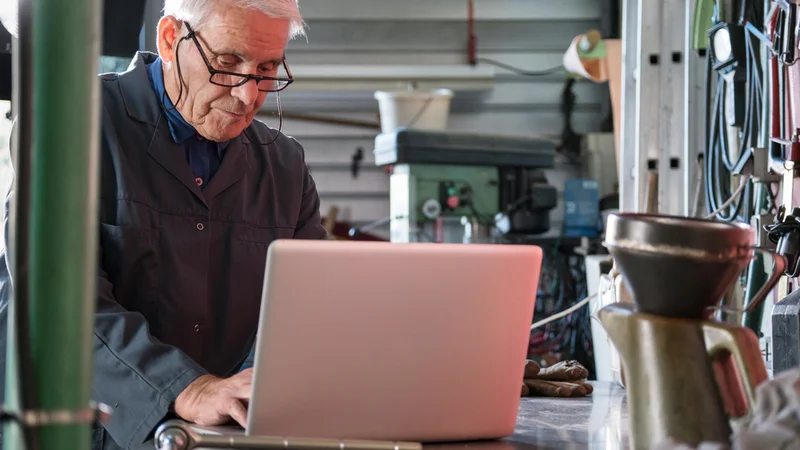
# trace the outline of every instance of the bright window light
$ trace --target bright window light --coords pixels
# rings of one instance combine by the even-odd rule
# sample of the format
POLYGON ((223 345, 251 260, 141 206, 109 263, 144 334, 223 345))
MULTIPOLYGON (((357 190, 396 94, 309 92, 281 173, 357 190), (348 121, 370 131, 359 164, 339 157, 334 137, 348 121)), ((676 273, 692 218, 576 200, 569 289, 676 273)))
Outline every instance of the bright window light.
POLYGON ((0 0, 0 22, 3 26, 12 36, 17 37, 17 18, 18 0, 0 0))

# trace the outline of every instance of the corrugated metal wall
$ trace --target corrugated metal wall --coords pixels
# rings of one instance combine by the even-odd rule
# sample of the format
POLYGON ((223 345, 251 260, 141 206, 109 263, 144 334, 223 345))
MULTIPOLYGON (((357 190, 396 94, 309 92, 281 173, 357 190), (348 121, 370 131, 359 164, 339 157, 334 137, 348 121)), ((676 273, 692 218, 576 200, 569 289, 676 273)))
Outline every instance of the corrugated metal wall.
MULTIPOLYGON (((308 25, 308 38, 292 42, 287 52, 288 64, 426 65, 467 64, 467 0, 301 0, 300 5, 308 25)), ((476 0, 475 30, 478 38, 478 56, 488 58, 529 71, 539 71, 560 65, 564 51, 575 36, 591 28, 600 28, 603 0, 476 0)), ((323 215, 334 204, 340 207, 342 219, 362 224, 389 215, 389 177, 372 165, 373 130, 286 119, 283 124, 283 131, 294 136, 303 144, 321 195, 323 215), (361 173, 355 180, 350 173, 351 157, 359 147, 365 151, 365 162, 361 173)), ((559 74, 537 77, 520 76, 498 68, 495 85, 492 91, 478 95, 463 95, 454 99, 449 128, 460 131, 530 136, 559 135, 563 122, 559 108, 564 80, 559 74)), ((305 92, 294 93, 287 91, 281 96, 284 110, 363 120, 376 121, 378 105, 370 93, 305 92)), ((598 130, 607 109, 607 86, 580 81, 575 88, 577 103, 573 118, 574 129, 580 133, 598 130)), ((556 170, 549 172, 549 181, 562 190, 564 179, 577 175, 577 169, 562 162, 556 170)), ((563 212, 561 208, 552 214, 553 226, 559 228, 563 212)), ((278 126, 276 119, 267 119, 271 125, 278 126)))

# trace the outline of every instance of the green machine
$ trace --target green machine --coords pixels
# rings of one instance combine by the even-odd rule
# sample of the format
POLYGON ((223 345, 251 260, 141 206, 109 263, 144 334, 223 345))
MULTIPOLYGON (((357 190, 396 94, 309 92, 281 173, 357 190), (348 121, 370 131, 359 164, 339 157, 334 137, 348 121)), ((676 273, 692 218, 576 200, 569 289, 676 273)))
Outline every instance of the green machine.
POLYGON ((470 234, 484 233, 484 238, 491 234, 542 234, 550 229, 550 211, 557 205, 557 190, 547 183, 543 170, 554 166, 555 150, 553 142, 537 139, 422 130, 402 128, 394 132, 376 136, 374 153, 376 166, 391 166, 390 197, 391 241, 399 243, 416 242, 467 242, 470 234))

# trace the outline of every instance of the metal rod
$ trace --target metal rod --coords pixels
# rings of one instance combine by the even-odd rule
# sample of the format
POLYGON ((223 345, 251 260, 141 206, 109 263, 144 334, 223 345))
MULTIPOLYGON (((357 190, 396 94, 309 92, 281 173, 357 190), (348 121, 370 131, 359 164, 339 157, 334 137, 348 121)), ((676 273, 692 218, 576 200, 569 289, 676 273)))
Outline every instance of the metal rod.
POLYGON ((156 430, 154 442, 157 450, 192 450, 198 448, 268 450, 422 450, 422 444, 418 442, 385 441, 365 440, 347 440, 320 438, 309 438, 262 436, 252 436, 234 432, 224 434, 220 433, 199 433, 184 421, 173 420, 163 424, 156 430))
MULTIPOLYGON (((12 59, 12 112, 15 116, 12 128, 11 151, 12 164, 15 170, 13 195, 9 207, 9 224, 6 239, 13 284, 13 300, 9 303, 8 320, 6 394, 6 408, 17 413, 35 407, 35 390, 33 384, 33 366, 30 353, 28 258, 29 252, 30 184, 33 103, 32 82, 29 76, 32 72, 32 21, 30 1, 20 0, 18 4, 17 25, 17 38, 13 40, 12 59)), ((37 437, 30 429, 24 429, 18 424, 9 424, 5 427, 4 448, 16 448, 34 450, 39 449, 37 437)))
MULTIPOLYGON (((101 0, 39 0, 32 3, 33 97, 32 147, 29 293, 30 297, 31 354, 34 364, 34 381, 37 397, 37 409, 41 411, 62 410, 82 411, 89 407, 91 372, 91 341, 94 318, 97 258, 97 224, 99 168, 99 87, 98 70, 101 36, 101 0)), ((90 449, 91 423, 71 424, 43 424, 34 429, 43 450, 90 449)))
POLYGON ((329 116, 316 115, 286 111, 282 111, 283 118, 326 124, 347 126, 377 130, 381 130, 381 125, 377 122, 357 120, 346 119, 329 116))

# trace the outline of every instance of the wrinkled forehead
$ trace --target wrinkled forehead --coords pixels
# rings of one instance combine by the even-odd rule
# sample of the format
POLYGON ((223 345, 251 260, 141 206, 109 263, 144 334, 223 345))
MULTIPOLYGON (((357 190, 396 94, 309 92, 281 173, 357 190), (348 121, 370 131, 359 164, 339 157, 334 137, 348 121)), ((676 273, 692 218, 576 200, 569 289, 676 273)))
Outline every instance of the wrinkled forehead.
POLYGON ((269 62, 280 62, 283 58, 285 49, 288 43, 290 30, 290 20, 273 18, 259 12, 233 8, 217 11, 197 27, 192 26, 197 35, 210 51, 217 55, 234 55, 246 61, 269 62))

